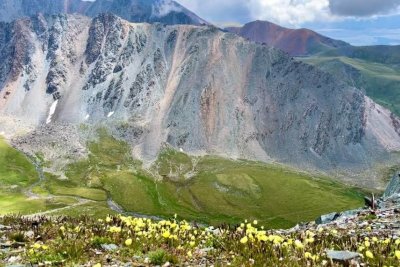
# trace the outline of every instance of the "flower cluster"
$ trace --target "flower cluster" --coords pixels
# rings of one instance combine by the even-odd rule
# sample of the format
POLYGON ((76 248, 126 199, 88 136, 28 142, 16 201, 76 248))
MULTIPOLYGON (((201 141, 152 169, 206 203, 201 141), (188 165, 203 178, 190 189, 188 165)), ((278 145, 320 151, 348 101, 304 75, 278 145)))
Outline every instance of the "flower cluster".
MULTIPOLYGON (((137 264, 152 265, 163 265, 166 261, 172 264, 191 265, 205 264, 209 265, 256 266, 260 265, 277 266, 330 266, 331 260, 328 255, 328 250, 339 250, 357 252, 360 256, 355 260, 366 266, 400 266, 400 232, 396 234, 394 230, 382 231, 365 222, 361 227, 356 223, 354 227, 318 226, 313 226, 295 230, 269 230, 260 225, 258 221, 246 221, 234 227, 226 226, 215 228, 195 225, 183 220, 179 220, 175 217, 169 220, 156 221, 145 218, 137 218, 119 215, 97 220, 86 218, 82 220, 73 219, 49 220, 40 224, 37 235, 26 241, 26 247, 25 257, 26 263, 52 265, 85 264, 91 266, 123 265, 130 262, 137 264)), ((28 225, 24 228, 18 228, 26 231, 30 230, 28 225)), ((14 224, 23 224, 23 220, 14 224)))

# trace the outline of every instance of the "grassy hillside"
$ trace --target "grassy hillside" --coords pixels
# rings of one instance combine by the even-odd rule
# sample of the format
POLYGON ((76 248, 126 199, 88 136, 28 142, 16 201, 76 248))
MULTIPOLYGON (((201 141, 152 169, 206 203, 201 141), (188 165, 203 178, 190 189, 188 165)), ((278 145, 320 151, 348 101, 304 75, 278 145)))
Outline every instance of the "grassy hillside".
MULTIPOLYGON (((332 181, 325 177, 317 177, 279 166, 247 161, 233 161, 216 157, 190 157, 183 153, 168 149, 163 152, 150 170, 142 170, 140 163, 131 158, 128 145, 111 137, 104 131, 100 131, 98 140, 87 144, 91 153, 87 159, 68 166, 65 172, 68 179, 63 181, 50 174, 46 174, 45 179, 31 189, 41 197, 37 201, 46 201, 60 197, 75 200, 70 207, 55 211, 50 214, 80 215, 85 211, 94 216, 102 216, 110 211, 105 203, 108 197, 120 205, 124 210, 141 214, 169 217, 176 213, 187 219, 211 224, 228 223, 237 223, 244 219, 257 219, 263 224, 269 227, 289 227, 301 221, 313 220, 320 214, 356 208, 363 204, 361 194, 353 189, 332 181)), ((20 192, 19 198, 11 197, 14 207, 24 206, 26 199, 20 192)), ((23 162, 34 176, 34 170, 27 160, 23 162)), ((10 209, 5 211, 0 213, 25 212, 25 210, 10 209)), ((50 209, 45 202, 44 206, 36 209, 50 209)), ((20 180, 14 180, 16 184, 20 180)), ((3 200, 3 206, 7 203, 3 200)), ((35 182, 35 177, 31 182, 35 182)))
MULTIPOLYGON (((316 56, 312 57, 299 59, 305 62, 317 66, 323 70, 331 73, 344 80, 349 84, 365 90, 367 95, 375 101, 389 109, 398 116, 400 116, 400 65, 377 63, 369 60, 369 58, 364 59, 347 57, 343 56, 316 56)), ((383 57, 380 61, 386 61, 383 57)))
MULTIPOLYGON (((282 167, 247 161, 233 161, 215 157, 190 157, 183 153, 168 149, 163 152, 150 170, 143 170, 138 162, 133 161, 130 157, 129 148, 125 143, 118 141, 101 131, 97 141, 89 143, 90 155, 88 159, 69 166, 65 174, 69 177, 70 187, 83 188, 93 188, 89 190, 103 190, 125 210, 148 215, 170 216, 176 213, 185 218, 208 223, 219 223, 223 222, 236 223, 245 218, 252 219, 258 219, 270 227, 286 227, 291 226, 300 221, 314 220, 318 215, 329 212, 344 210, 362 205, 361 196, 357 191, 334 182, 324 177, 314 177, 308 174, 300 173, 282 167)), ((81 191, 70 189, 77 194, 81 191)))
POLYGON ((51 209, 61 208, 71 203, 71 200, 52 198, 54 199, 49 199, 32 197, 28 197, 26 192, 30 189, 29 188, 39 181, 39 178, 34 166, 23 154, 11 147, 0 136, 0 214, 16 213, 27 214, 34 213, 51 209))

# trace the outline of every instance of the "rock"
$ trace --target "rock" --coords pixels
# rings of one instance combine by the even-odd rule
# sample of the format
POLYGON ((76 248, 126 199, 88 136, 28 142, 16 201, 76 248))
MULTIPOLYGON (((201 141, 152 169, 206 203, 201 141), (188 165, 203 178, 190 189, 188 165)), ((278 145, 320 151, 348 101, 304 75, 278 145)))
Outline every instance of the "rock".
POLYGON ((350 218, 355 216, 359 214, 358 213, 362 211, 362 209, 357 209, 353 210, 345 211, 340 214, 340 218, 343 219, 350 218))
POLYGON ((398 199, 400 203, 400 172, 397 172, 392 178, 389 184, 386 189, 382 198, 385 201, 391 198, 395 197, 399 198, 398 199))
POLYGON ((198 250, 198 253, 201 255, 208 255, 206 254, 214 249, 215 248, 210 248, 212 247, 208 248, 203 248, 198 250))
POLYGON ((338 251, 328 250, 327 253, 328 258, 332 259, 334 261, 341 262, 343 263, 348 262, 357 258, 360 257, 359 253, 347 251, 338 251))
POLYGON ((13 245, 9 242, 5 243, 0 243, 0 249, 6 249, 11 247, 13 245))
POLYGON ((33 239, 35 234, 34 233, 31 229, 30 231, 25 232, 24 234, 26 238, 33 239))
POLYGON ((8 259, 8 263, 16 263, 21 261, 22 260, 21 256, 17 255, 19 256, 12 256, 8 259))
POLYGON ((103 244, 102 243, 101 248, 107 251, 113 251, 118 249, 118 246, 114 244, 103 244))
POLYGON ((11 227, 3 225, 0 224, 0 230, 10 230, 11 228, 11 227))
POLYGON ((329 214, 323 215, 318 218, 315 222, 319 225, 322 224, 326 224, 336 220, 336 219, 340 217, 340 214, 336 213, 331 213, 329 214))
POLYGON ((13 248, 18 248, 26 246, 25 245, 25 243, 23 242, 15 242, 11 244, 12 249, 13 248))
POLYGON ((171 266, 170 262, 166 262, 162 267, 170 267, 171 266))

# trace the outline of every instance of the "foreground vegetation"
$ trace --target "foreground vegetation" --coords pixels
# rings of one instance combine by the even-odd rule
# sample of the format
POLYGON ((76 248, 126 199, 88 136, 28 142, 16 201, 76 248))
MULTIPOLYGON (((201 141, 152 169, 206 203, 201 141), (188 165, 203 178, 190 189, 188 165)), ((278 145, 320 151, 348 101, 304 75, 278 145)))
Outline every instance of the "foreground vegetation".
MULTIPOLYGON (((367 216, 364 222, 339 227, 335 226, 312 226, 294 231, 265 231, 258 221, 245 222, 234 227, 224 226, 217 228, 199 227, 174 218, 169 220, 153 221, 149 219, 126 217, 118 215, 95 220, 89 218, 73 219, 62 217, 53 219, 44 217, 34 220, 30 220, 19 217, 5 217, 0 220, 0 224, 10 247, 20 247, 14 255, 19 255, 19 262, 35 264, 73 266, 79 264, 86 266, 123 266, 127 264, 140 265, 162 265, 166 263, 177 265, 188 264, 192 266, 206 265, 227 266, 336 266, 327 255, 327 250, 343 250, 354 251, 360 254, 353 259, 365 266, 400 266, 400 240, 389 233, 375 232, 372 219, 377 217, 367 216)), ((10 254, 0 252, 0 261, 9 259, 10 254)), ((391 218, 394 223, 398 218, 391 218)))
MULTIPOLYGON (((123 210, 145 215, 154 215, 162 217, 169 217, 177 213, 187 220, 210 224, 228 223, 235 224, 246 218, 258 220, 269 228, 288 228, 301 221, 310 221, 322 214, 334 211, 341 211, 359 207, 363 204, 361 192, 333 181, 325 177, 316 177, 306 173, 302 173, 280 166, 242 160, 235 161, 214 157, 190 157, 183 153, 166 148, 150 169, 143 169, 140 162, 132 160, 128 144, 113 138, 104 131, 99 131, 99 138, 87 144, 90 151, 88 158, 70 165, 64 170, 68 179, 63 179, 46 172, 43 180, 39 182, 33 167, 23 155, 18 154, 22 161, 21 166, 29 166, 17 173, 9 184, 22 184, 17 192, 2 190, 4 197, 0 199, 0 214, 18 213, 27 214, 48 211, 44 214, 79 216, 84 212, 91 216, 102 217, 111 212, 107 205, 107 200, 111 199, 119 205, 123 210), (26 191, 34 193, 34 198, 25 196, 26 191)), ((0 178, 0 182, 5 183, 10 175, 4 173, 0 178)))

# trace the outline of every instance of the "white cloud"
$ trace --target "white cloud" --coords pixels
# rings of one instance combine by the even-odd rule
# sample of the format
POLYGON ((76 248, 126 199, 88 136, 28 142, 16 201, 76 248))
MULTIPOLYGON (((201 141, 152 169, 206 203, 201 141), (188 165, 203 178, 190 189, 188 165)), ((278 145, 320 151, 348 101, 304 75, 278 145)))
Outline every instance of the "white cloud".
POLYGON ((329 0, 249 0, 251 14, 253 18, 268 20, 282 25, 291 26, 299 26, 304 23, 324 20, 331 20, 332 17, 329 11, 329 0))
POLYGON ((330 0, 330 9, 332 13, 337 14, 343 16, 354 16, 359 17, 376 15, 380 15, 389 14, 398 11, 400 4, 400 0, 384 0, 386 1, 378 0, 353 0, 351 1, 347 0, 330 0))
POLYGON ((171 0, 162 0, 158 2, 156 2, 153 6, 153 15, 158 17, 162 17, 170 13, 171 12, 178 12, 182 11, 180 7, 177 5, 171 0))

